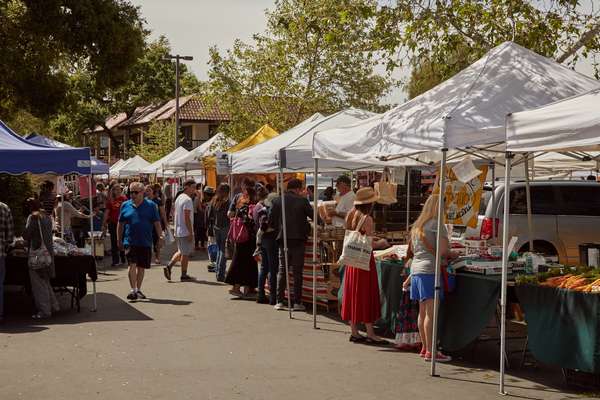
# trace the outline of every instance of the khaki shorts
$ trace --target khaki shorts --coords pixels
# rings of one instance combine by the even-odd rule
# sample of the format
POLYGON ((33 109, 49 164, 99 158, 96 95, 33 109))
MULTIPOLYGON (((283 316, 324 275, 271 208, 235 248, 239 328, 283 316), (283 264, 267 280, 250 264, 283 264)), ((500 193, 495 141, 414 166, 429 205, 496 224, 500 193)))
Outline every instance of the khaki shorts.
POLYGON ((182 256, 189 256, 192 254, 194 247, 193 240, 190 240, 189 237, 175 237, 176 241, 177 247, 182 256))

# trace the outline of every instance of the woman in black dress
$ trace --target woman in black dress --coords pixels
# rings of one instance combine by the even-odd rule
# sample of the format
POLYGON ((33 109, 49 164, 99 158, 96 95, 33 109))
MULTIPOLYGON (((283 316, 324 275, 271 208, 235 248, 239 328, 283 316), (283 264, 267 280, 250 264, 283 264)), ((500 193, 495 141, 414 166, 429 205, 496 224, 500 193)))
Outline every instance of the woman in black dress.
MULTIPOLYGON (((237 297, 246 297, 254 294, 257 286, 258 274, 257 263, 253 255, 255 249, 256 237, 256 231, 252 217, 251 212, 256 202, 255 196, 254 183, 250 181, 244 181, 241 193, 235 196, 230 207, 229 215, 232 220, 232 225, 235 218, 243 221, 248 233, 248 239, 241 242, 234 243, 234 250, 231 264, 224 281, 234 287, 228 292, 237 297), (244 287, 244 292, 241 291, 241 287, 244 287)), ((229 240, 235 239, 230 235, 229 240)), ((230 232, 232 231, 233 227, 231 227, 230 232)))

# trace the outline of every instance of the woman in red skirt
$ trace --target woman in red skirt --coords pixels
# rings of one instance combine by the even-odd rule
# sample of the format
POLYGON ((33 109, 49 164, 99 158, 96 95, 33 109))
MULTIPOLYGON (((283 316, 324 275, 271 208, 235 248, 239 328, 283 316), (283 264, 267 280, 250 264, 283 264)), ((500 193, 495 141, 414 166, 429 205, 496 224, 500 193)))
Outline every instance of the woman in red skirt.
MULTIPOLYGON (((350 322, 351 330, 350 342, 374 344, 390 344, 385 340, 380 338, 374 333, 373 323, 381 317, 381 307, 378 277, 373 254, 371 254, 370 266, 369 270, 359 269, 347 264, 344 275, 343 292, 343 298, 341 308, 341 316, 343 320, 350 322), (365 324, 367 333, 366 337, 360 334, 357 326, 361 323, 365 324)), ((349 212, 346 218, 346 229, 351 230, 358 230, 363 234, 369 236, 373 235, 374 223, 371 214, 374 203, 379 199, 371 186, 358 190, 354 204, 354 208, 349 212)), ((379 249, 389 247, 387 241, 374 238, 373 243, 373 249, 379 249)))

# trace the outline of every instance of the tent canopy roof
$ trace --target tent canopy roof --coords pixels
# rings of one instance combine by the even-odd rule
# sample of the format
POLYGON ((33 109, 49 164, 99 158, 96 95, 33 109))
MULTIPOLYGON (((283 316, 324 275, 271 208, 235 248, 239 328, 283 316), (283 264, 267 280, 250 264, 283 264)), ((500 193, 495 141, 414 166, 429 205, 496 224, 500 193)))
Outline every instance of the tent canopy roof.
POLYGON ((151 164, 145 160, 141 156, 137 155, 125 161, 119 168, 115 169, 111 169, 111 175, 124 176, 129 176, 141 174, 143 169, 151 164))
POLYGON ((507 117, 507 150, 519 152, 562 150, 576 149, 581 150, 600 150, 600 89, 595 89, 590 92, 532 110, 515 113, 507 117))
MULTIPOLYGON (((269 124, 264 124, 266 125, 261 126, 258 130, 248 137, 242 141, 226 150, 226 152, 231 154, 236 152, 256 145, 272 138, 278 135, 278 132, 273 129, 269 124)), ((216 160, 215 156, 212 156, 204 158, 203 163, 205 168, 215 168, 216 164, 216 160)))
POLYGON ((183 169, 190 170, 203 168, 202 159, 205 157, 213 155, 217 151, 222 151, 235 145, 236 144, 234 140, 225 136, 223 133, 217 133, 211 138, 186 154, 172 160, 166 163, 165 168, 174 169, 183 169))
MULTIPOLYGON (((292 128, 276 137, 243 151, 238 152, 231 155, 233 173, 254 173, 277 172, 282 166, 286 172, 312 171, 314 167, 314 161, 312 157, 312 150, 313 136, 317 132, 349 124, 366 119, 375 114, 366 111, 352 108, 325 117, 320 114, 316 114, 292 128)), ((324 165, 319 165, 320 170, 331 169, 336 171, 340 168, 324 165)), ((344 165, 345 170, 354 168, 359 169, 358 165, 352 163, 344 165)))
POLYGON ((533 108, 588 91, 599 86, 600 82, 576 72, 552 60, 537 54, 512 42, 506 42, 489 51, 485 56, 453 77, 415 98, 386 112, 380 116, 348 129, 338 129, 332 132, 321 132, 315 136, 315 157, 326 158, 333 155, 342 160, 346 159, 353 160, 378 159, 385 156, 413 154, 421 152, 461 148, 478 145, 505 142, 505 118, 510 113, 533 108))
POLYGON ((58 148, 39 145, 29 142, 15 133, 0 120, 0 173, 16 174, 29 173, 37 174, 46 173, 53 173, 63 175, 74 173, 84 175, 90 175, 90 152, 89 148, 58 148))
POLYGON ((184 147, 180 146, 173 151, 154 162, 149 165, 142 170, 142 173, 150 174, 154 174, 160 171, 164 168, 166 168, 166 164, 170 161, 185 155, 189 153, 184 147))
MULTIPOLYGON (((40 145, 56 148, 68 148, 72 149, 76 147, 74 147, 41 135, 35 133, 31 133, 24 137, 29 142, 40 145)), ((91 173, 96 175, 107 174, 109 173, 109 165, 104 162, 99 160, 92 156, 91 159, 91 173)))

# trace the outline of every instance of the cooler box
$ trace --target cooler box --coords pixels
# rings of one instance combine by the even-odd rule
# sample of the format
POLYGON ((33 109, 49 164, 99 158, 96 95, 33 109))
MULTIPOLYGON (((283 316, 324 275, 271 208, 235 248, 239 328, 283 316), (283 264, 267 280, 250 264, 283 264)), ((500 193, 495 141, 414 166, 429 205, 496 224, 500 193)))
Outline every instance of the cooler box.
POLYGON ((581 265, 588 266, 600 266, 599 264, 600 244, 596 243, 584 243, 579 245, 579 260, 581 265))

